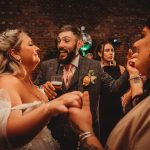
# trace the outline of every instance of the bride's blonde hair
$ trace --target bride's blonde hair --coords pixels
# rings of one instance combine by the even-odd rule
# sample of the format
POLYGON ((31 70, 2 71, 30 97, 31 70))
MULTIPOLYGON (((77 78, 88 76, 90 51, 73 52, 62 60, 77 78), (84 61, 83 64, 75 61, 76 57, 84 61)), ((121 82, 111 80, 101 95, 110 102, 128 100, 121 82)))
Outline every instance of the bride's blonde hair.
POLYGON ((16 30, 7 30, 4 32, 0 34, 0 75, 9 74, 16 76, 24 76, 25 74, 25 70, 22 65, 21 62, 16 59, 10 54, 10 50, 13 49, 17 52, 20 51, 20 46, 22 42, 22 37, 25 35, 27 35, 24 31, 19 29, 14 29, 16 30))

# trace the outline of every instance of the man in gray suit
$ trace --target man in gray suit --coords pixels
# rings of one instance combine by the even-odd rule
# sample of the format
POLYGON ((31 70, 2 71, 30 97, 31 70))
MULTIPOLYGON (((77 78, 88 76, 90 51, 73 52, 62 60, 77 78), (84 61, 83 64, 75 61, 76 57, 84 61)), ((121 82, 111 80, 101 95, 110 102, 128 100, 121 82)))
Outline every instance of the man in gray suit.
MULTIPOLYGON (((74 27, 70 25, 64 25, 60 30, 58 34, 57 41, 57 45, 59 53, 57 58, 46 61, 42 63, 39 72, 35 81, 35 85, 36 84, 43 87, 45 92, 50 99, 56 98, 56 94, 52 85, 49 80, 50 80, 51 76, 56 75, 54 74, 59 74, 63 75, 65 73, 67 66, 72 65, 72 70, 73 76, 70 84, 66 87, 64 82, 63 85, 63 89, 64 93, 76 90, 78 90, 82 92, 86 90, 89 91, 90 97, 90 102, 91 110, 93 118, 93 127, 94 131, 99 139, 99 108, 100 94, 102 85, 110 92, 115 92, 121 95, 127 90, 129 86, 128 77, 128 73, 125 71, 123 75, 119 79, 115 81, 106 73, 103 70, 100 66, 99 62, 94 60, 90 60, 86 58, 81 57, 78 52, 78 51, 81 46, 81 34, 78 28, 74 27)), ((52 133, 56 139, 60 142, 62 149, 67 150, 72 150, 76 149, 77 143, 78 138, 74 134, 73 129, 72 131, 71 125, 66 116, 58 116, 51 121, 50 126, 52 133)))

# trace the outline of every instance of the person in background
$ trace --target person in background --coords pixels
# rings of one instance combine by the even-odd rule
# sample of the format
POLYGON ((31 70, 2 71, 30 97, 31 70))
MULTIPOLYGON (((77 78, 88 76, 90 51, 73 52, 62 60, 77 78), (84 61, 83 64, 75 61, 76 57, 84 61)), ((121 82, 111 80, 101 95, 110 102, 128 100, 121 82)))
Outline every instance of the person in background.
POLYGON ((122 65, 119 65, 115 59, 116 58, 115 53, 115 49, 112 43, 108 41, 104 41, 100 43, 99 43, 97 47, 97 51, 99 58, 100 56, 100 61, 101 67, 110 66, 114 66, 118 69, 119 69, 120 74, 124 74, 123 73, 125 69, 122 65))
POLYGON ((134 48, 135 46, 136 52, 130 58, 127 63, 127 68, 130 76, 129 80, 130 82, 132 99, 134 106, 131 111, 126 114, 119 122, 115 127, 111 133, 106 143, 105 148, 103 148, 100 141, 96 137, 93 132, 92 125, 92 117, 90 111, 89 97, 88 93, 83 93, 82 104, 83 102, 82 108, 78 109, 74 109, 70 108, 69 111, 69 115, 70 119, 73 123, 77 133, 80 139, 79 147, 84 150, 88 150, 92 149, 99 150, 137 150, 137 149, 142 150, 149 150, 150 145, 149 141, 150 129, 150 120, 149 116, 150 112, 150 59, 150 17, 148 17, 146 24, 142 31, 143 37, 134 43, 134 48), (145 81, 143 85, 142 77, 145 77, 145 81))
MULTIPOLYGON (((98 138, 99 136, 99 126, 100 128, 99 119, 99 111, 100 91, 103 90, 102 85, 107 91, 117 93, 121 95, 129 88, 128 75, 126 71, 121 78, 115 81, 113 78, 103 71, 98 61, 88 59, 79 55, 79 49, 81 46, 81 32, 75 27, 71 25, 63 25, 58 32, 57 41, 57 45, 59 53, 57 58, 43 62, 42 63, 39 72, 35 81, 35 84, 42 87, 50 99, 56 98, 57 94, 54 87, 50 81, 51 76, 58 74, 63 75, 63 84, 62 88, 65 93, 71 91, 78 90, 82 92, 86 90, 89 92, 90 96, 91 109, 93 120, 93 128, 95 133, 98 138)), ((58 139, 64 150, 68 149, 72 150, 76 149, 78 138, 73 131, 72 126, 67 116, 61 115, 62 116, 56 117, 55 122, 53 119, 53 130, 52 128, 52 124, 49 126, 54 136, 58 139)))
POLYGON ((94 59, 94 58, 93 54, 89 52, 90 53, 87 53, 85 57, 89 59, 94 59))
POLYGON ((10 150, 14 149, 21 150, 25 149, 36 150, 59 150, 60 148, 58 143, 52 136, 50 130, 46 126, 53 116, 60 114, 68 113, 68 107, 80 107, 81 103, 80 104, 82 93, 78 91, 66 94, 53 100, 53 101, 48 102, 48 97, 40 91, 38 87, 33 84, 31 77, 32 72, 37 65, 40 61, 38 54, 39 48, 35 45, 30 37, 24 31, 17 29, 12 30, 7 30, 0 34, 0 148, 1 150, 10 149, 10 150))
MULTIPOLYGON (((109 135, 111 131, 117 123, 123 116, 123 112, 121 102, 121 97, 120 95, 108 92, 103 88, 101 96, 100 107, 100 120, 101 124, 100 129, 100 138, 103 145, 105 145, 106 142, 109 135)), ((125 69, 125 68, 117 63, 115 59, 115 51, 114 47, 112 43, 108 41, 104 41, 97 45, 97 52, 100 58, 100 64, 101 66, 104 70, 106 72, 112 77, 115 79, 118 79, 123 73, 125 69)))

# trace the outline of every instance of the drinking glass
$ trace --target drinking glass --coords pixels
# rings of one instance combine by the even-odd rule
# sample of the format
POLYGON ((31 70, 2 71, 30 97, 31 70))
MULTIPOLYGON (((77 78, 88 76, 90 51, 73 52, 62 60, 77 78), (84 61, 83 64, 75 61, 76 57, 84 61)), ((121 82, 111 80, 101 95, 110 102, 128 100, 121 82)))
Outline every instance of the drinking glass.
POLYGON ((55 87, 55 91, 57 94, 57 96, 59 96, 63 94, 62 85, 62 80, 63 82, 62 75, 59 75, 55 74, 57 75, 52 75, 50 80, 52 85, 55 87))

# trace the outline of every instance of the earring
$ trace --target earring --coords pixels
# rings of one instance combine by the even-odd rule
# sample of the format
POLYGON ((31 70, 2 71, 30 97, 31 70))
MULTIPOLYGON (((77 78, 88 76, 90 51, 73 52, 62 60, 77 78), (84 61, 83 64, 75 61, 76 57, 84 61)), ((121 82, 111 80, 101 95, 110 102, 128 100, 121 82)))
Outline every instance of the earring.
POLYGON ((21 58, 18 60, 21 65, 22 63, 22 62, 21 58))
POLYGON ((18 56, 14 57, 18 60, 21 58, 18 56))
POLYGON ((22 61, 20 56, 16 56, 15 58, 21 65, 22 61))

